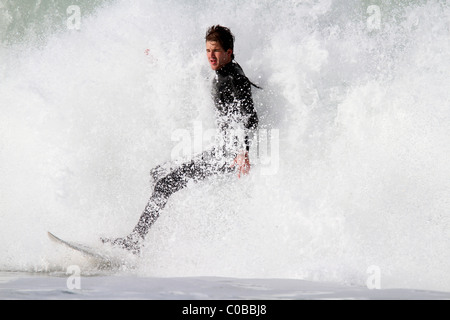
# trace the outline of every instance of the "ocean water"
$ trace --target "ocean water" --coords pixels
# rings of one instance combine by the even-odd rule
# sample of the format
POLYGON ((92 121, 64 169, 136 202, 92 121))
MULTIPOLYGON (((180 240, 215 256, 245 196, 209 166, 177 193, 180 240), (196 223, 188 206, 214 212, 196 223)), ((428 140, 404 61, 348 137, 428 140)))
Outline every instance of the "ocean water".
POLYGON ((249 78, 264 89, 252 91, 260 120, 259 153, 252 149, 252 172, 244 178, 226 177, 188 186, 173 196, 148 235, 141 257, 117 271, 144 277, 221 277, 261 279, 280 278, 364 286, 375 270, 381 287, 450 291, 450 178, 450 61, 450 7, 446 1, 340 1, 336 0, 286 1, 92 1, 0 1, 0 271, 50 274, 78 264, 83 274, 102 274, 94 265, 82 257, 49 241, 48 230, 68 240, 95 244, 101 236, 124 236, 133 229, 151 193, 149 170, 161 163, 207 147, 215 115, 209 92, 212 74, 205 57, 204 34, 213 23, 228 26, 236 36, 235 56, 249 78))

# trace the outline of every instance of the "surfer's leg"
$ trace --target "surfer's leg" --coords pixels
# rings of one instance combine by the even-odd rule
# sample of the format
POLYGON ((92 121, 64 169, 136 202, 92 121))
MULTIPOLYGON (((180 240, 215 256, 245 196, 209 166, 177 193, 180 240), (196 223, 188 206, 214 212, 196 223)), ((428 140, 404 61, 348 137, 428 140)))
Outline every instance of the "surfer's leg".
POLYGON ((152 195, 145 208, 133 232, 144 238, 148 232, 149 229, 157 219, 161 210, 163 209, 171 195, 185 187, 190 180, 197 182, 203 180, 209 176, 217 173, 217 171, 205 157, 199 157, 199 158, 183 164, 176 169, 171 171, 164 177, 157 181, 152 195))
POLYGON ((141 245, 149 229, 157 219, 159 216, 161 208, 163 209, 170 195, 184 187, 187 183, 183 176, 184 166, 180 166, 182 167, 170 172, 164 177, 157 180, 152 194, 140 217, 138 222, 131 233, 127 236, 123 238, 111 239, 101 239, 105 242, 109 242, 116 246, 129 250, 134 253, 139 253, 141 245))
POLYGON ((219 173, 217 166, 212 165, 210 160, 213 159, 207 151, 199 157, 193 160, 183 164, 174 170, 170 171, 166 176, 157 180, 154 190, 137 224, 130 235, 124 238, 119 238, 109 242, 134 252, 138 253, 142 242, 151 227, 158 218, 162 209, 164 208, 170 196, 174 193, 185 187, 189 181, 200 181, 211 175, 219 173))
POLYGON ((174 193, 180 190, 186 186, 189 179, 189 169, 190 164, 185 164, 180 167, 168 173, 165 177, 161 178, 157 181, 152 194, 138 222, 133 231, 133 233, 138 234, 141 238, 145 237, 149 229, 158 218, 161 210, 164 208, 170 196, 174 193))

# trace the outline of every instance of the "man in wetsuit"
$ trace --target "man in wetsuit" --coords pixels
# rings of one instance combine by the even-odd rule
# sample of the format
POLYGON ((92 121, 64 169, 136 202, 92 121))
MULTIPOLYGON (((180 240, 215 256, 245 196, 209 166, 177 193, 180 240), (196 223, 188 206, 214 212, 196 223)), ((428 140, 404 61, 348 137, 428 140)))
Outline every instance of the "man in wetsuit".
POLYGON ((156 220, 172 194, 185 187, 189 181, 198 182, 210 176, 235 172, 240 178, 240 174, 248 174, 250 169, 249 152, 251 137, 258 125, 258 118, 252 101, 251 85, 255 86, 245 75, 242 69, 234 60, 234 37, 228 28, 218 25, 209 28, 205 37, 207 57, 211 67, 216 73, 212 83, 212 96, 216 111, 216 123, 219 135, 216 145, 210 149, 196 156, 191 160, 173 168, 165 169, 160 166, 152 170, 152 175, 156 183, 152 194, 137 224, 130 235, 124 238, 112 239, 102 239, 103 242, 109 242, 116 246, 127 249, 134 253, 139 253, 141 245, 149 229, 156 220))

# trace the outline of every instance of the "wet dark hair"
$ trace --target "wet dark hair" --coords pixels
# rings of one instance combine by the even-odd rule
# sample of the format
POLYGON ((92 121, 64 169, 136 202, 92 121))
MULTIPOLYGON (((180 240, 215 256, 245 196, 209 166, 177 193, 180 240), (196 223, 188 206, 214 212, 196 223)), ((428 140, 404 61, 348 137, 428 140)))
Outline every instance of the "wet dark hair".
MULTIPOLYGON (((226 52, 229 48, 230 49, 234 51, 234 36, 231 32, 229 28, 221 26, 222 25, 214 25, 207 29, 205 40, 208 41, 217 41, 226 52)), ((231 55, 232 60, 234 60, 234 53, 232 53, 232 57, 231 55)))

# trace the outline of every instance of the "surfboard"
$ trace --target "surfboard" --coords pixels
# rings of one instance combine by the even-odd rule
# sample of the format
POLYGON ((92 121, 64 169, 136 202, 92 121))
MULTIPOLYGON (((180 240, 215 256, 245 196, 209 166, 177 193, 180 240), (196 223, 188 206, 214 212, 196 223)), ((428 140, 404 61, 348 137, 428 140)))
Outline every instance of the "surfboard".
POLYGON ((113 256, 106 253, 107 252, 102 252, 98 249, 91 247, 87 245, 73 242, 64 240, 58 237, 52 233, 48 231, 47 233, 49 238, 53 241, 59 244, 63 245, 80 253, 89 258, 92 258, 99 262, 99 267, 104 268, 109 268, 117 266, 120 263, 113 256))

